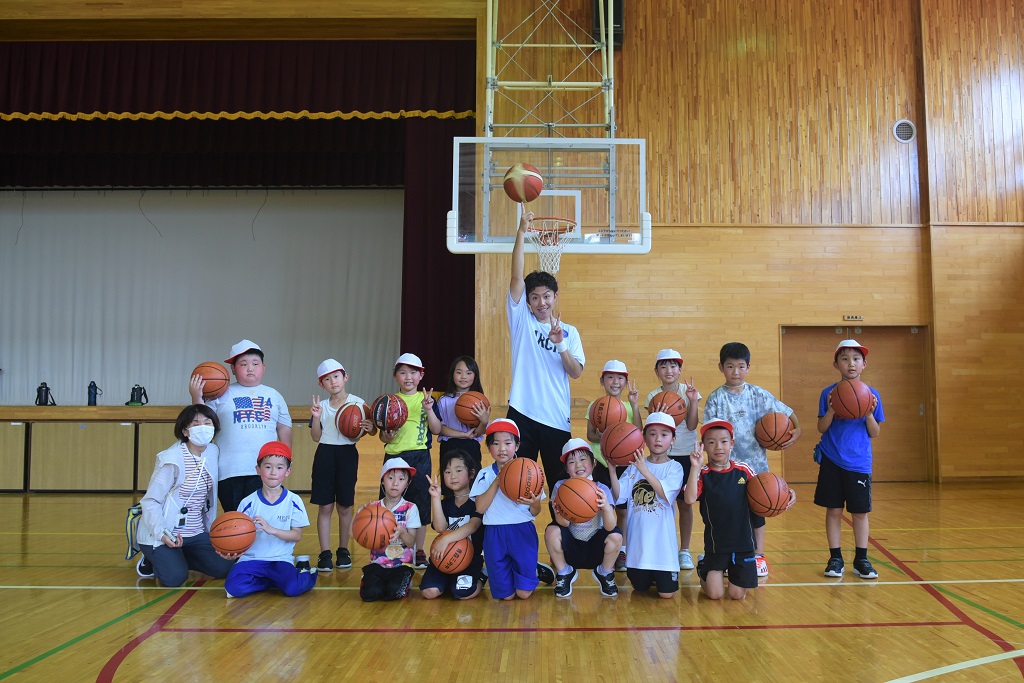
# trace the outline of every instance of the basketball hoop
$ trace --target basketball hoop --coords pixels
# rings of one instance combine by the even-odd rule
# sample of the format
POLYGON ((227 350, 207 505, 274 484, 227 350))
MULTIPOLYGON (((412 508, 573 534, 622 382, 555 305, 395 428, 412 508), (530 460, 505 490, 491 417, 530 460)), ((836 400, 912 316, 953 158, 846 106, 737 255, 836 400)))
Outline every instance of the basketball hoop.
POLYGON ((535 217, 526 230, 526 239, 535 246, 540 262, 540 270, 556 275, 560 266, 560 259, 565 246, 576 238, 575 230, 578 225, 570 219, 551 217, 535 217))

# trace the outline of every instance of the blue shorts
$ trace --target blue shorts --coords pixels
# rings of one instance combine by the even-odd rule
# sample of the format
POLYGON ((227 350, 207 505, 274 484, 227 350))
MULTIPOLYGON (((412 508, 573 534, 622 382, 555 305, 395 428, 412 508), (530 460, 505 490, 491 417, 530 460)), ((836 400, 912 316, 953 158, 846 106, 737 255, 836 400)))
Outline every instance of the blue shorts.
POLYGON ((514 524, 486 526, 484 536, 484 559, 491 588, 491 594, 494 599, 503 599, 515 595, 517 590, 532 591, 538 587, 537 568, 539 545, 535 524, 531 521, 514 524))
POLYGON ((286 596, 293 597, 309 591, 316 584, 316 573, 303 573, 290 562, 280 561, 250 560, 236 562, 225 580, 225 591, 233 597, 240 597, 265 590, 274 589, 280 590, 286 596))

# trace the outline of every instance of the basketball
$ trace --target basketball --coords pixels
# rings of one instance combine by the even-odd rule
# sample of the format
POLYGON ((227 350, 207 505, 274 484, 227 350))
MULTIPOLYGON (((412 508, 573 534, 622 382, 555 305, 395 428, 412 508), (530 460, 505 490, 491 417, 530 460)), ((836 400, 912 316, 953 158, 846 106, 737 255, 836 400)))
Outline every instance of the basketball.
POLYGON ((370 550, 380 550, 388 545, 397 528, 397 522, 393 513, 382 505, 376 504, 371 504, 354 514, 352 525, 352 536, 358 544, 370 550))
POLYGON ((565 519, 572 523, 579 523, 588 521, 594 518, 600 511, 598 500, 599 488, 595 482, 585 477, 575 477, 561 481, 553 502, 554 511, 565 519))
POLYGON ((371 411, 373 424, 379 429, 385 431, 394 431, 400 428, 408 418, 408 408, 404 400, 395 394, 386 394, 379 397, 374 401, 371 411))
POLYGON ((685 401, 679 394, 669 391, 662 391, 655 395, 651 400, 648 407, 649 412, 664 412, 672 416, 675 421, 677 426, 685 420, 687 406, 685 401), (658 409, 659 404, 665 404, 658 409))
POLYGON ((858 380, 847 380, 843 379, 837 384, 830 395, 831 405, 837 416, 843 419, 857 419, 865 417, 871 411, 871 403, 873 396, 868 385, 858 380))
POLYGON ((222 364, 215 362, 205 362, 198 365, 193 371, 191 376, 200 375, 205 382, 203 390, 203 400, 211 400, 217 398, 224 394, 230 383, 230 375, 228 371, 222 364))
POLYGON ((342 407, 336 414, 335 422, 338 430, 341 434, 350 439, 357 439, 361 434, 361 428, 360 424, 363 419, 369 417, 366 413, 365 408, 365 404, 350 403, 342 407))
POLYGON ((601 451, 604 458, 609 464, 617 466, 624 466, 631 463, 635 452, 644 446, 644 439, 643 432, 633 424, 625 422, 620 422, 609 427, 602 436, 601 443, 601 451))
POLYGON ((783 413, 771 412, 762 417, 755 425, 754 434, 757 441, 761 446, 769 450, 782 450, 782 444, 789 440, 790 436, 789 432, 793 428, 789 417, 783 413))
POLYGON ((499 486, 502 491, 510 500, 515 501, 532 493, 533 496, 537 496, 543 491, 544 475, 539 465, 534 461, 526 457, 521 458, 517 457, 501 468, 499 475, 499 486))
POLYGON ((482 393, 474 391, 467 391, 458 398, 455 404, 454 411, 456 418, 463 424, 469 427, 474 428, 479 425, 479 421, 472 411, 474 405, 479 402, 483 403, 489 410, 490 406, 489 400, 482 393))
POLYGON ((472 561, 474 553, 474 547, 469 537, 464 538, 453 542, 448 545, 440 560, 433 559, 434 547, 443 536, 450 532, 446 531, 436 537, 432 543, 430 551, 431 559, 437 569, 446 574, 458 574, 466 569, 472 561))
POLYGON ((213 521, 209 534, 210 542, 216 550, 224 554, 240 554, 249 549, 255 540, 256 532, 256 525, 249 516, 241 512, 234 511, 221 514, 213 521))
POLYGON ((787 483, 779 476, 769 471, 758 475, 747 482, 747 492, 748 506, 753 513, 763 517, 775 517, 785 511, 790 499, 790 490, 787 483))
POLYGON ((504 189, 509 198, 518 203, 531 202, 541 194, 543 187, 543 178, 536 167, 526 163, 517 163, 508 169, 504 177, 504 189))
POLYGON ((627 421, 627 412, 624 403, 616 397, 606 395, 598 399, 592 403, 589 413, 589 420, 592 426, 599 432, 603 432, 611 425, 627 421))

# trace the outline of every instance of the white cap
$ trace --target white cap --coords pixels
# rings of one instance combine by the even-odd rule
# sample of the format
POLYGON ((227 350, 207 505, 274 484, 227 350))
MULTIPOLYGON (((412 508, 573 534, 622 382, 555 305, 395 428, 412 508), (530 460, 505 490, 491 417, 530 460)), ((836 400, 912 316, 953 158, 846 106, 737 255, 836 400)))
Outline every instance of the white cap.
POLYGON ((228 357, 224 362, 232 364, 236 357, 243 354, 248 351, 254 350, 262 353, 262 350, 260 346, 248 339, 244 339, 232 346, 228 357))
POLYGON ((421 360, 417 355, 410 353, 404 353, 395 361, 395 367, 402 364, 417 368, 421 370, 425 370, 424 366, 421 360))
POLYGON ((317 373, 318 381, 323 379, 327 375, 339 370, 344 373, 345 369, 337 360, 330 358, 320 363, 317 369, 317 373))
POLYGON ((673 349, 661 349, 656 356, 655 368, 659 362, 667 360, 676 360, 681 366, 683 363, 683 359, 681 353, 673 349))
POLYGON ((674 418, 669 414, 662 412, 654 412, 647 417, 644 424, 644 429, 652 425, 661 425, 670 428, 674 434, 677 428, 674 418))
POLYGON ((851 348, 859 350, 865 359, 868 354, 868 348, 860 344, 855 339, 848 339, 840 342, 836 348, 834 356, 835 361, 842 349, 851 348))
POLYGON ((416 474, 416 469, 408 464, 404 458, 398 457, 394 458, 391 458, 385 461, 382 467, 381 474, 381 480, 385 476, 388 471, 398 469, 404 469, 410 471, 410 478, 416 474))
POLYGON ((586 450, 593 458, 593 451, 590 445, 586 440, 576 437, 578 438, 572 438, 564 444, 560 458, 561 462, 565 463, 568 455, 572 452, 578 450, 586 450))
POLYGON ((616 360, 609 360, 604 366, 601 375, 608 373, 613 373, 622 374, 628 377, 627 366, 622 361, 616 360))

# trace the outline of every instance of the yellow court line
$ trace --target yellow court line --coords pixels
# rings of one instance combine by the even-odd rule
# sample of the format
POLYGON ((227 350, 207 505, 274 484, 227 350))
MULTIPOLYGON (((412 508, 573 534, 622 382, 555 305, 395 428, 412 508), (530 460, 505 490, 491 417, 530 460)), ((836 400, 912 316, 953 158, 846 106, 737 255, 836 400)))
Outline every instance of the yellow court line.
POLYGON ((1007 659, 1011 659, 1024 656, 1024 649, 1018 649, 1018 650, 966 661, 951 665, 946 666, 891 680, 887 683, 912 683, 920 681, 950 673, 1007 659))

